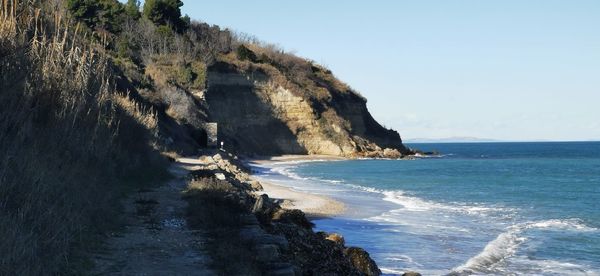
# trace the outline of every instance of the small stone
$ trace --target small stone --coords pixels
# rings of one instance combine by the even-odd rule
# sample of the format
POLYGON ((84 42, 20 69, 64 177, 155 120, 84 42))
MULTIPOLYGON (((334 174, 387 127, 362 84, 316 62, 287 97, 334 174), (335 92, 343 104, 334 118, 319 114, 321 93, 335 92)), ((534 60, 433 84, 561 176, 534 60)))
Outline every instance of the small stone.
POLYGON ((250 186, 250 188, 254 191, 258 191, 263 190, 263 188, 259 181, 254 180, 250 180, 252 181, 246 181, 246 184, 250 186))
POLYGON ((343 236, 337 233, 332 233, 325 237, 325 239, 332 241, 337 244, 343 246, 345 245, 345 241, 343 236))
POLYGON ((225 180, 226 178, 224 174, 222 173, 215 173, 215 177, 220 180, 225 180))
POLYGON ((216 162, 218 162, 222 160, 222 158, 220 154, 214 154, 216 155, 212 156, 212 159, 216 162))

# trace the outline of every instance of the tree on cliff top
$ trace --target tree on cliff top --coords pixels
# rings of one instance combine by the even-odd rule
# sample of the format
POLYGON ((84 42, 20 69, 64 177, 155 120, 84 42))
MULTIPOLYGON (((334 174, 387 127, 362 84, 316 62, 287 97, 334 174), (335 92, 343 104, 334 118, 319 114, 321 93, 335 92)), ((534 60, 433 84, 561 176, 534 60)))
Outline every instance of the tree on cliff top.
POLYGON ((140 1, 138 0, 128 0, 125 6, 125 13, 133 19, 136 20, 140 18, 141 17, 140 8, 140 1))
POLYGON ((123 14, 124 10, 122 5, 116 0, 67 0, 66 3, 67 8, 75 18, 84 22, 89 27, 93 29, 103 29, 113 33, 117 33, 121 30, 121 26, 123 19, 123 14))
POLYGON ((155 24, 159 26, 166 25, 172 25, 175 30, 179 32, 184 31, 188 27, 188 23, 186 22, 185 18, 182 18, 180 9, 183 5, 183 2, 180 0, 146 0, 144 4, 143 11, 143 16, 155 24))

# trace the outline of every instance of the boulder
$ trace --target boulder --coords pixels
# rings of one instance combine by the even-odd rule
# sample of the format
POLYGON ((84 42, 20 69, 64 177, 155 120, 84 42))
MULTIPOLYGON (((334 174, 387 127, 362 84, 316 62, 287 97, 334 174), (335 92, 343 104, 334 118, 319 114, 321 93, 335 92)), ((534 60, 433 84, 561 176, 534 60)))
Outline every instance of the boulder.
POLYGON ((279 207, 274 204, 270 198, 265 194, 261 194, 256 200, 252 208, 252 214, 253 212, 261 223, 266 224, 270 223, 271 218, 273 214, 279 207))
POLYGON ((247 182, 254 191, 259 191, 263 190, 263 188, 259 181, 253 180, 247 182))
POLYGON ((214 154, 216 155, 212 156, 212 159, 216 162, 217 162, 223 159, 220 154, 214 154))
POLYGON ((421 274, 417 272, 411 271, 409 271, 404 273, 403 272, 402 276, 421 276, 421 274))
POLYGON ((310 229, 315 225, 307 219, 304 213, 300 210, 294 209, 290 210, 284 209, 279 209, 273 214, 272 219, 273 221, 280 222, 293 223, 306 229, 310 229))
POLYGON ((381 152, 379 151, 368 151, 364 153, 364 157, 369 158, 377 158, 381 157, 381 152))
POLYGON ((253 213, 264 212, 275 207, 271 200, 268 196, 267 194, 260 194, 262 195, 258 196, 252 210, 253 213))
POLYGON ((402 154, 397 149, 385 148, 383 151, 383 155, 386 159, 387 158, 397 159, 402 157, 402 154))
POLYGON ((345 245, 345 241, 342 235, 341 235, 337 233, 330 233, 325 238, 325 239, 332 241, 337 244, 341 246, 343 246, 345 245))
POLYGON ((381 272, 374 261, 370 257, 368 253, 364 249, 356 247, 349 247, 344 250, 344 253, 349 260, 355 268, 365 275, 381 275, 381 272))

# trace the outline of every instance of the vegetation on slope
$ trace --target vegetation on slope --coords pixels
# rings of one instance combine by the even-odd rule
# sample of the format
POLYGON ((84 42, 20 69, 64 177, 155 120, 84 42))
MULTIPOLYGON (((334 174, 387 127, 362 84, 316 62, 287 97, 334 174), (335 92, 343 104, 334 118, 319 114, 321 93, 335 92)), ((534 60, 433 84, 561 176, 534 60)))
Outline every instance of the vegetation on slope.
MULTIPOLYGON (((200 96, 205 92, 209 68, 217 63, 226 63, 243 72, 263 71, 275 82, 296 94, 310 99, 316 110, 322 110, 321 104, 335 102, 336 97, 350 97, 365 102, 363 98, 345 84, 336 79, 328 69, 252 38, 200 22, 191 22, 187 16, 181 16, 181 0, 147 0, 142 8, 136 0, 129 0, 125 5, 115 0, 0 0, 0 100, 3 104, 0 114, 0 236, 0 274, 55 274, 76 273, 82 265, 79 253, 93 247, 98 235, 112 228, 119 212, 118 199, 128 191, 146 185, 164 175, 164 165, 158 151, 177 151, 183 154, 195 153, 210 111, 200 96)), ((324 114, 318 124, 329 125, 340 118, 332 111, 324 114)), ((350 128, 346 122, 335 122, 350 128)))
POLYGON ((3 0, 0 15, 0 100, 3 104, 0 114, 0 237, 0 274, 25 275, 60 274, 75 273, 82 265, 75 253, 93 246, 98 234, 105 232, 113 226, 119 210, 118 200, 124 192, 150 183, 151 179, 164 176, 163 162, 151 145, 157 122, 155 113, 142 107, 126 95, 125 91, 116 91, 112 73, 100 45, 87 43, 79 27, 59 12, 51 12, 38 1, 3 0))
MULTIPOLYGON (((334 76, 330 70, 309 60, 291 54, 274 45, 261 42, 253 37, 195 21, 191 22, 187 16, 181 16, 180 8, 182 4, 180 0, 162 0, 146 1, 142 8, 134 0, 122 5, 115 0, 104 0, 83 12, 81 7, 90 0, 69 0, 68 10, 89 29, 95 31, 93 38, 103 35, 107 42, 106 48, 112 59, 126 78, 143 98, 159 109, 164 109, 169 117, 173 119, 189 133, 203 133, 205 122, 213 120, 209 104, 204 101, 210 73, 223 64, 231 65, 240 75, 251 76, 257 74, 267 76, 269 84, 289 90, 295 95, 306 100, 312 108, 311 112, 320 126, 320 135, 333 144, 343 145, 345 155, 352 151, 381 153, 382 148, 395 148, 407 153, 397 132, 386 129, 377 123, 366 110, 366 99, 334 76), (79 14, 92 14, 100 19, 89 20, 79 14)), ((295 135, 295 140, 306 140, 306 137, 300 138, 298 134, 304 127, 291 122, 290 130, 294 135, 280 139, 288 140, 295 135)), ((235 132, 219 133, 228 145, 236 145, 235 141, 244 137, 231 137, 235 132)), ((243 150, 247 153, 270 154, 259 147, 245 148, 239 147, 231 150, 243 150)), ((192 134, 190 140, 200 141, 198 135, 192 134)), ((174 138, 174 146, 182 143, 181 139, 174 138)), ((165 137, 177 136, 165 132, 165 137)), ((314 152, 308 148, 305 152, 314 152)))

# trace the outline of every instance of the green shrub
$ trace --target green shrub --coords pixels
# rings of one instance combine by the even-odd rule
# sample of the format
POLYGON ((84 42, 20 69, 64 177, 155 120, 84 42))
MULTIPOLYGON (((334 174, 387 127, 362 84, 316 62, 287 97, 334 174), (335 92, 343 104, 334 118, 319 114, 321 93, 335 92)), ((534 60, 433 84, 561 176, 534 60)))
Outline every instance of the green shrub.
POLYGON ((121 26, 124 20, 125 10, 122 4, 121 4, 116 0, 67 0, 66 2, 67 10, 78 20, 82 21, 89 27, 93 29, 100 28, 113 33, 117 33, 121 31, 121 26))
POLYGON ((135 20, 139 19, 141 17, 140 8, 140 1, 138 0, 128 0, 126 5, 125 6, 125 13, 131 18, 135 20))
POLYGON ((189 86, 192 82, 194 78, 194 74, 192 70, 193 69, 188 66, 182 66, 178 68, 176 72, 175 79, 177 83, 183 86, 189 86))
POLYGON ((177 32, 182 32, 187 29, 189 25, 184 18, 181 17, 181 12, 180 8, 183 6, 183 2, 180 0, 146 0, 143 9, 143 16, 151 21, 155 24, 159 26, 166 25, 171 25, 177 32))
POLYGON ((252 62, 258 62, 258 59, 255 53, 242 44, 243 45, 238 46, 237 51, 236 49, 237 58, 243 61, 248 60, 249 60, 252 62))
POLYGON ((117 55, 120 58, 126 59, 130 59, 132 54, 132 48, 128 40, 124 38, 119 38, 116 43, 116 47, 117 55))
POLYGON ((202 62, 192 62, 191 67, 195 77, 192 86, 192 88, 197 89, 204 89, 206 80, 207 68, 206 64, 202 62))

